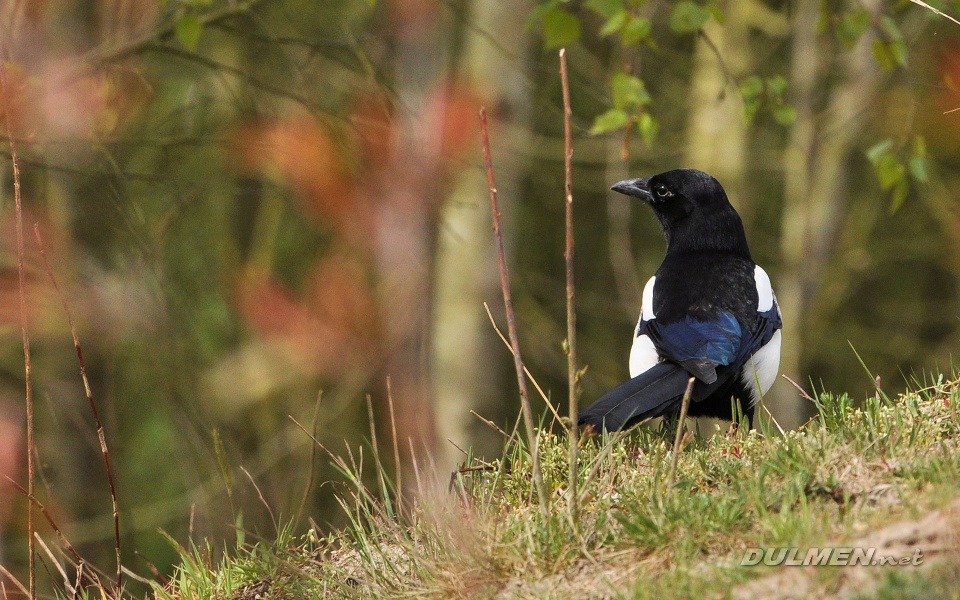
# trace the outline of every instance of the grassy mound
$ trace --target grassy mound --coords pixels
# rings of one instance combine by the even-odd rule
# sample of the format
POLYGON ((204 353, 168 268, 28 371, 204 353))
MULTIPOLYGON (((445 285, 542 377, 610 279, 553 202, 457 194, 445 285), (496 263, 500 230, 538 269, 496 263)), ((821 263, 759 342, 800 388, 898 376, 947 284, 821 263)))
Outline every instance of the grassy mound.
POLYGON ((730 430, 710 436, 686 435, 674 484, 667 483, 673 433, 647 430, 581 441, 579 518, 570 520, 565 439, 547 435, 541 437, 541 463, 551 499, 549 517, 545 521, 533 494, 528 449, 513 443, 502 460, 491 463, 471 459, 446 482, 423 476, 419 501, 399 508, 390 498, 391 484, 381 474, 376 491, 363 486, 358 465, 336 458, 352 487, 340 497, 353 525, 327 538, 280 536, 276 542, 241 546, 214 569, 200 558, 206 553, 186 550, 176 580, 155 592, 160 599, 203 598, 250 600, 257 598, 652 598, 957 597, 957 531, 960 526, 960 418, 958 381, 935 384, 892 400, 880 394, 855 407, 850 397, 822 394, 813 399, 820 415, 796 432, 730 430), (838 547, 874 548, 877 556, 914 556, 921 551, 922 566, 739 566, 748 548, 800 549, 838 547))

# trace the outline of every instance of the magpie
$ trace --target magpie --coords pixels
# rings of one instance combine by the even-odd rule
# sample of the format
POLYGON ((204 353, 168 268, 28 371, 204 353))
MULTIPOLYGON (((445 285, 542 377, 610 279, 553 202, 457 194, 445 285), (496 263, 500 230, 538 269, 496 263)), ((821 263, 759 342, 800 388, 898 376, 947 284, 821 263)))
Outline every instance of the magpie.
POLYGON ((655 417, 676 415, 691 375, 695 378, 688 415, 735 420, 734 400, 739 401, 741 414, 752 424, 754 408, 775 380, 779 369, 782 319, 768 274, 752 260, 740 216, 731 205, 721 184, 712 176, 695 169, 676 169, 646 178, 624 180, 611 187, 614 191, 643 200, 652 208, 664 232, 667 246, 664 261, 643 288, 639 320, 635 329, 629 359, 630 379, 608 392, 579 414, 579 424, 591 426, 595 430, 617 431, 655 417))

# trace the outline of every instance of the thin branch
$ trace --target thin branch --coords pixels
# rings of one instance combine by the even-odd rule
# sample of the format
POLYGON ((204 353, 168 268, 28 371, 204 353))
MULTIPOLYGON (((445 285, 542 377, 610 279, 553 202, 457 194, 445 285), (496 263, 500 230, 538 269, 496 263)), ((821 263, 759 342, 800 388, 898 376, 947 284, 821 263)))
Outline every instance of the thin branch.
POLYGON ((771 420, 777 428, 781 435, 785 435, 785 431, 783 427, 779 423, 775 417, 765 405, 761 403, 761 406, 771 420))
POLYGON ((920 0, 911 0, 909 1, 927 9, 959 25, 960 25, 960 21, 953 17, 939 10, 920 0))
POLYGON ((699 38, 701 37, 717 58, 721 70, 727 83, 737 86, 740 84, 739 79, 731 72, 718 48, 706 32, 702 29, 698 31, 699 38))
POLYGON ((196 63, 218 73, 224 73, 234 76, 252 87, 277 96, 291 100, 312 111, 319 110, 326 117, 341 119, 332 113, 320 109, 306 98, 294 92, 261 80, 240 69, 214 60, 200 54, 172 46, 154 44, 145 46, 144 50, 162 53, 196 63))
MULTIPOLYGON (((34 446, 34 424, 30 345, 26 314, 24 254, 21 187, 17 144, 13 134, 10 100, 12 93, 6 67, 8 52, 4 45, 0 50, 0 89, 5 100, 5 121, 11 158, 14 187, 18 272, 19 314, 24 355, 25 387, 28 482, 26 492, 29 498, 33 496, 35 479, 34 446)), ((36 575, 33 504, 28 503, 27 525, 29 564, 29 586, 31 600, 36 600, 36 575)))
POLYGON ((540 466, 539 453, 539 436, 535 428, 519 345, 515 317, 509 284, 509 275, 506 263, 500 221, 500 214, 497 202, 497 191, 494 178, 488 131, 486 109, 482 106, 479 112, 482 138, 482 142, 493 220, 493 230, 495 235, 499 264, 500 278, 508 324, 508 328, 521 401, 521 409, 529 442, 531 446, 533 480, 537 490, 539 503, 544 526, 549 524, 549 501, 540 466))
POLYGON ((491 428, 495 431, 499 433, 505 438, 509 439, 509 435, 498 426, 492 421, 482 416, 473 410, 468 411, 472 414, 482 422, 491 428))
POLYGON ((288 418, 322 450, 334 461, 337 461, 338 457, 329 450, 317 439, 316 435, 304 428, 292 415, 288 415, 288 418))
POLYGON ((68 593, 68 598, 76 598, 77 594, 77 590, 71 583, 61 563, 53 554, 40 535, 35 532, 36 541, 39 543, 41 548, 46 554, 55 568, 61 576, 63 580, 65 589, 68 593))
MULTIPOLYGON (((18 483, 8 476, 2 476, 21 493, 26 497, 30 505, 35 505, 40 512, 45 518, 60 540, 65 549, 69 552, 80 565, 85 564, 85 561, 73 546, 66 538, 57 524, 46 508, 36 497, 32 495, 18 483)), ((100 584, 95 575, 87 575, 88 579, 98 587, 100 584)))
POLYGON ((270 517, 275 530, 275 534, 279 534, 279 525, 269 504, 263 495, 261 490, 248 470, 244 466, 239 466, 240 470, 246 475, 257 493, 260 501, 265 507, 270 517))
MULTIPOLYGON (((562 422, 562 418, 560 417, 559 413, 527 367, 524 365, 524 372, 534 386, 538 393, 552 413, 556 421, 562 422)), ((484 307, 490 321, 495 331, 512 355, 513 349, 510 342, 500 329, 493 316, 487 303, 484 301, 484 307)))
MULTIPOLYGON (((97 66, 119 60, 142 51, 155 42, 165 40, 175 36, 178 20, 174 20, 163 27, 113 48, 106 48, 100 47, 79 58, 82 70, 85 66, 97 66)), ((249 0, 241 3, 231 3, 225 8, 207 13, 199 17, 202 26, 209 26, 247 12, 265 0, 249 0)))
MULTIPOLYGON (((30 593, 28 589, 11 573, 0 563, 0 573, 6 576, 8 580, 12 582, 21 592, 24 596, 29 597, 30 593)), ((4 589, 4 595, 6 598, 6 593, 4 589)))
POLYGON ((568 374, 569 432, 568 499, 570 523, 576 529, 578 521, 578 496, 577 492, 578 470, 578 445, 579 441, 577 388, 578 386, 576 350, 576 324, 574 270, 573 199, 572 186, 572 158, 571 109, 566 50, 561 48, 559 55, 564 113, 565 199, 565 250, 566 274, 567 342, 568 374))
POLYGON ((673 453, 667 480, 667 488, 669 489, 674 483, 684 430, 685 426, 685 422, 691 398, 693 385, 696 379, 695 377, 690 377, 688 384, 683 397, 673 448, 673 453))
POLYGON ((806 392, 800 385, 785 374, 780 375, 794 386, 800 393, 803 398, 816 405, 817 401, 806 392))
POLYGON ((117 566, 115 591, 118 598, 122 587, 121 541, 120 534, 118 504, 114 477, 110 457, 106 443, 104 430, 86 373, 85 363, 75 324, 68 305, 51 268, 46 254, 46 250, 40 233, 39 224, 34 223, 34 231, 45 269, 61 302, 63 310, 66 315, 78 358, 81 378, 83 382, 86 396, 94 418, 101 452, 103 459, 111 497, 113 514, 116 562, 117 566))

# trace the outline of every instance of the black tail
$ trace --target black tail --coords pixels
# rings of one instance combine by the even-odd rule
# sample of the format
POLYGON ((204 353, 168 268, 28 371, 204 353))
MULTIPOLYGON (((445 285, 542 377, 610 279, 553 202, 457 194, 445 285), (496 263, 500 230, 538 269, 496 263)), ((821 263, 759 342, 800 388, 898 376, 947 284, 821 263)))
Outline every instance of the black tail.
MULTIPOLYGON (((642 421, 662 416, 679 408, 691 374, 679 365, 671 362, 662 362, 637 376, 615 387, 579 414, 578 425, 590 425, 598 431, 603 430, 611 432, 627 428, 642 421)), ((719 380, 711 384, 706 384, 698 380, 695 384, 692 396, 694 402, 705 398, 722 384, 724 380, 719 380)))

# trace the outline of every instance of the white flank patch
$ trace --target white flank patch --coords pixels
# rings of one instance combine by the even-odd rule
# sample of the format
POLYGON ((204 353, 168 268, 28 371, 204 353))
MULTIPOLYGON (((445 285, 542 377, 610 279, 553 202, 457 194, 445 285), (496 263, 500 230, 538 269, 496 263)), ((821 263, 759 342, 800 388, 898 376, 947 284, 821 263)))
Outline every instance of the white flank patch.
POLYGON ((774 300, 774 295, 771 283, 769 278, 765 271, 758 265, 755 268, 755 279, 758 295, 758 312, 766 312, 772 308, 774 300))
POLYGON ((656 277, 652 276, 645 285, 642 295, 641 314, 641 320, 649 321, 655 319, 655 316, 653 308, 653 300, 654 288, 656 277))
MULTIPOLYGON (((768 342, 762 347, 746 362, 741 372, 742 381, 751 392, 751 406, 755 406, 759 403, 760 399, 770 388, 776 380, 779 369, 781 345, 781 330, 777 330, 768 342)), ((631 369, 632 367, 632 355, 631 357, 631 369)))
POLYGON ((660 362, 660 358, 653 343, 647 335, 643 334, 636 337, 631 348, 629 360, 629 366, 631 378, 636 376, 648 370, 660 362))

